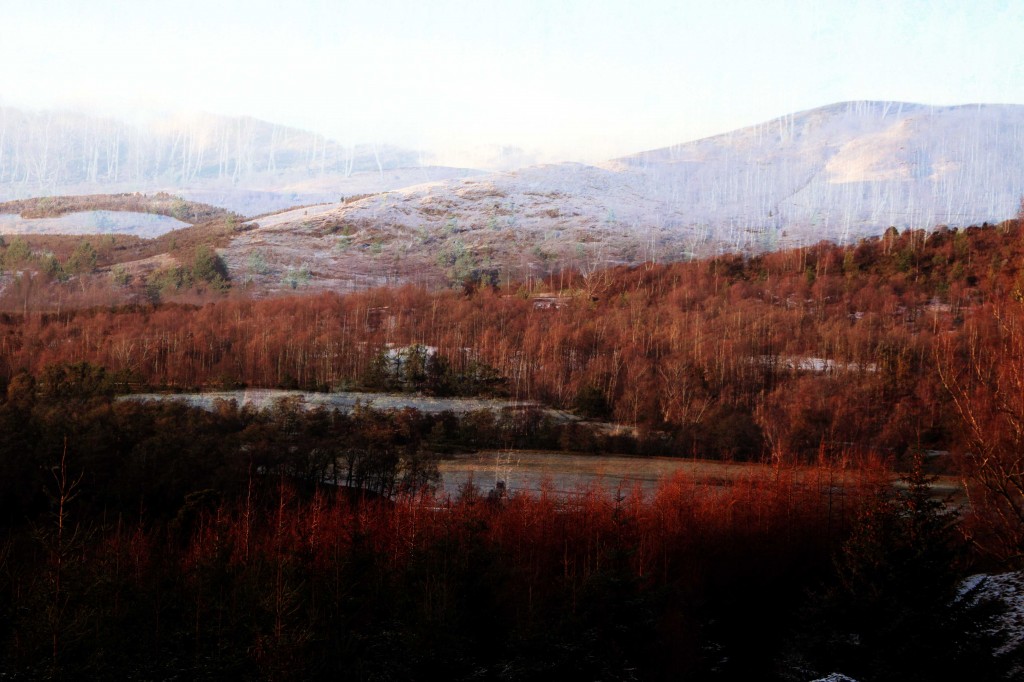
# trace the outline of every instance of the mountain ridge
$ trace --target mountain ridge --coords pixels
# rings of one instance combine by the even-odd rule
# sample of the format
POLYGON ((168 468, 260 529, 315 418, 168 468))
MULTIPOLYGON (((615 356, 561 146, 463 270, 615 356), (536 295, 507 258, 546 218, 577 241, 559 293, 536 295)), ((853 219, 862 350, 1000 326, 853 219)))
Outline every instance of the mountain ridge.
POLYGON ((1016 215, 1024 186, 1024 105, 962 105, 937 107, 903 102, 850 101, 802 111, 722 134, 595 164, 561 163, 413 185, 309 212, 284 213, 232 242, 226 256, 238 265, 256 248, 266 258, 321 273, 325 282, 382 277, 376 282, 418 280, 426 270, 452 281, 495 269, 527 277, 565 268, 595 269, 602 266, 688 258, 727 251, 759 252, 825 240, 848 243, 894 226, 900 229, 994 223, 1016 215))
MULTIPOLYGON (((287 177, 277 173, 273 185, 259 186, 267 171, 244 183, 207 184, 177 192, 185 198, 231 208, 231 200, 255 204, 272 197, 277 206, 225 246, 222 254, 233 272, 268 289, 301 285, 343 290, 390 283, 416 282, 432 286, 478 278, 529 278, 568 268, 590 271, 613 265, 677 260, 730 251, 755 253, 825 240, 846 243, 887 230, 997 222, 1017 215, 1024 186, 1024 105, 982 104, 933 106, 906 102, 848 101, 797 112, 721 134, 592 164, 552 163, 507 171, 471 174, 460 169, 388 168, 375 156, 377 171, 354 175, 359 191, 338 173, 310 177, 309 166, 287 177), (283 205, 314 204, 299 209, 279 210, 283 205)), ((191 168, 212 167, 206 155, 193 152, 191 166, 182 135, 174 158, 191 168)), ((336 150, 320 152, 324 168, 337 161, 336 150)))
POLYGON ((476 172, 469 169, 455 169, 423 163, 423 152, 387 145, 344 145, 323 135, 246 116, 230 117, 204 114, 158 119, 146 124, 64 110, 33 110, 0 105, 0 200, 95 193, 164 191, 201 201, 215 200, 224 207, 249 216, 296 205, 336 200, 343 195, 380 191, 409 183, 408 169, 415 169, 437 178, 459 177, 476 172))

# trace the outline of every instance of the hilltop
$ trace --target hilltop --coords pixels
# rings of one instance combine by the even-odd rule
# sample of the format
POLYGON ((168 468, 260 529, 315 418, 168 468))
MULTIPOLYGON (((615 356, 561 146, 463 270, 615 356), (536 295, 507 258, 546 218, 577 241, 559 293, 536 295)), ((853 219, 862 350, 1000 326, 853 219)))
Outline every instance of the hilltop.
POLYGON ((1024 107, 1015 104, 938 107, 891 102, 847 102, 801 112, 721 135, 592 165, 563 163, 417 185, 308 210, 281 213, 233 242, 224 256, 237 268, 255 253, 276 272, 305 266, 323 288, 351 288, 397 281, 428 283, 492 277, 530 278, 567 268, 590 270, 645 261, 675 261, 730 251, 755 253, 827 239, 844 245, 894 226, 901 230, 998 222, 1015 215, 1024 189, 1024 107))
MULTIPOLYGON (((84 196, 36 200, 77 212, 57 219, 39 219, 16 203, 0 204, 0 230, 6 233, 115 232, 161 238, 180 251, 179 229, 190 229, 189 243, 215 246, 231 276, 262 295, 303 289, 347 291, 382 285, 412 283, 430 287, 531 280, 569 269, 589 273, 618 265, 678 261, 729 252, 753 254, 828 240, 843 245, 894 227, 901 231, 997 223, 1017 215, 1024 190, 1024 105, 929 106, 894 102, 847 102, 793 114, 725 134, 590 165, 563 162, 485 175, 450 169, 400 167, 414 159, 399 149, 345 148, 317 136, 250 120, 205 119, 166 138, 147 138, 123 144, 116 164, 104 163, 97 132, 90 146, 69 142, 85 124, 77 118, 54 133, 54 149, 74 151, 26 167, 31 135, 0 156, 0 189, 23 191, 44 182, 122 182, 121 162, 133 169, 128 178, 144 185, 172 175, 180 190, 178 210, 192 201, 220 207, 272 206, 272 211, 243 221, 239 208, 225 230, 225 218, 209 221, 213 228, 185 227, 200 221, 163 210, 161 215, 89 213, 99 205, 84 196)), ((90 122, 118 140, 121 129, 90 122)), ((147 259, 165 252, 152 243, 144 251, 147 259)), ((125 251, 117 262, 128 263, 137 249, 125 251)), ((42 125, 30 117, 21 128, 42 125)))

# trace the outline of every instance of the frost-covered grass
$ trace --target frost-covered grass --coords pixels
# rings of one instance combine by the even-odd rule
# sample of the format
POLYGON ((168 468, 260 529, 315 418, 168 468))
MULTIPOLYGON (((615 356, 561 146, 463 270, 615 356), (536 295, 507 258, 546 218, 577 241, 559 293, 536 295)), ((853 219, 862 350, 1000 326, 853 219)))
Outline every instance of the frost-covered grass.
POLYGON ((1015 171, 1024 155, 1024 107, 1013 105, 938 107, 887 102, 852 102, 801 112, 722 135, 593 165, 566 163, 542 165, 511 171, 414 183, 334 206, 316 216, 282 214, 234 241, 237 261, 248 248, 266 247, 271 261, 285 263, 326 253, 314 285, 327 289, 342 280, 357 288, 373 272, 405 282, 425 282, 424 270, 437 274, 439 262, 448 280, 457 283, 474 270, 501 269, 521 279, 567 268, 589 271, 612 265, 674 260, 729 251, 759 252, 827 240, 845 243, 883 232, 887 227, 929 229, 938 225, 961 226, 1001 221, 1015 216, 1024 185, 1015 171), (317 224, 351 224, 360 230, 350 248, 332 252, 329 243, 315 237, 317 224))
POLYGON ((928 228, 938 224, 965 225, 1009 218, 1016 212, 1022 185, 1007 174, 1024 154, 1024 106, 937 107, 883 102, 854 102, 805 111, 726 134, 591 166, 573 163, 543 165, 516 171, 413 186, 342 209, 347 216, 397 224, 455 220, 462 226, 486 225, 495 216, 521 228, 617 230, 664 230, 696 240, 754 249, 824 239, 849 240, 883 231, 887 226, 928 228), (444 206, 441 216, 432 209, 444 206))
POLYGON ((770 475, 771 467, 756 463, 742 463, 660 457, 644 457, 603 454, 599 456, 559 452, 487 450, 478 453, 457 456, 439 463, 444 491, 455 495, 469 480, 486 492, 501 482, 508 491, 537 493, 544 491, 561 495, 572 495, 596 486, 613 494, 626 494, 636 486, 652 494, 660 485, 678 473, 694 480, 715 484, 726 483, 753 476, 770 475))
MULTIPOLYGON (((153 393, 123 395, 119 399, 136 401, 165 400, 181 401, 193 406, 211 411, 219 401, 236 401, 239 406, 251 406, 259 409, 272 408, 277 401, 286 400, 298 401, 301 405, 311 409, 322 407, 349 412, 358 406, 384 411, 412 408, 428 414, 436 414, 444 412, 464 413, 487 409, 493 410, 518 409, 539 406, 535 403, 511 400, 478 398, 445 398, 425 396, 414 394, 391 394, 367 392, 342 392, 320 393, 275 389, 247 389, 241 390, 175 394, 153 393)), ((552 414, 564 415, 551 409, 552 414)))
POLYGON ((996 654, 1005 654, 1024 644, 1024 572, 1013 571, 996 574, 976 574, 965 579, 961 587, 961 598, 968 598, 973 604, 992 599, 1006 608, 996 617, 996 628, 1006 635, 1006 641, 996 650, 996 654))

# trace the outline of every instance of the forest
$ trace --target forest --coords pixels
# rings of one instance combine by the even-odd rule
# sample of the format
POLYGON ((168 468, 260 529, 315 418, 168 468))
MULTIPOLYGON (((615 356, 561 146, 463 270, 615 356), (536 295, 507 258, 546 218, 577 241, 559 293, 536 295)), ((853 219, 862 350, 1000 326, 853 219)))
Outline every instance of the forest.
MULTIPOLYGON (((69 277, 49 275, 27 242, 0 245, 0 263, 16 274, 0 296, 0 487, 0 669, 17 678, 189 677, 403 679, 809 679, 838 669, 860 680, 1001 679, 1022 669, 1021 647, 996 626, 1000 606, 958 592, 966 574, 1021 568, 1024 522, 1024 226, 1017 220, 959 230, 895 231, 845 247, 827 243, 754 256, 726 255, 688 262, 558 273, 526 285, 473 278, 442 292, 409 287, 257 299, 224 272, 181 280, 182 299, 121 305, 53 306, 63 290, 83 289, 95 260, 69 277), (467 485, 456 497, 437 494, 437 460, 455 450, 529 448, 769 462, 775 476, 710 486, 680 477, 664 481, 655 493, 502 494, 467 485), (119 394, 143 391, 181 392, 240 387, 419 392, 428 395, 504 396, 567 411, 571 418, 555 422, 535 408, 506 413, 333 412, 283 400, 265 411, 223 401, 209 412, 180 403, 120 401, 119 394), (929 489, 934 473, 960 476, 967 505, 953 508, 929 489)), ((196 257, 189 268, 200 273, 221 267, 196 257)))

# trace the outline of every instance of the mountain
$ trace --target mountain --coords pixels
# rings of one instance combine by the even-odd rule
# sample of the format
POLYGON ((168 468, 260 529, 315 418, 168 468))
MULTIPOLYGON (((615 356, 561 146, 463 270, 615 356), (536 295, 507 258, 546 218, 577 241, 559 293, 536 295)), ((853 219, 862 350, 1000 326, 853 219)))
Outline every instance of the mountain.
MULTIPOLYGON (((991 104, 942 107, 893 102, 846 102, 793 114, 721 135, 594 164, 560 163, 487 174, 460 169, 418 165, 419 153, 390 146, 344 146, 318 135, 252 119, 203 116, 139 125, 77 114, 0 109, 0 199, 56 194, 164 191, 249 216, 276 211, 235 236, 222 253, 232 271, 266 288, 309 286, 340 289, 409 281, 438 286, 467 279, 531 278, 569 267, 593 272, 609 265, 680 259, 726 251, 756 252, 828 239, 844 244, 885 230, 996 222, 1017 215, 1024 186, 1024 106, 991 104)), ((47 225, 1 215, 0 230, 7 232, 102 230, 155 234, 175 228, 175 224, 124 225, 106 215, 66 216, 47 225)))
POLYGON ((468 275, 498 271, 527 277, 567 266, 594 269, 608 264, 677 259, 728 250, 758 251, 828 239, 845 243, 889 228, 931 228, 940 224, 958 226, 1002 220, 1016 215, 1024 188, 1024 105, 974 105, 941 107, 895 102, 846 102, 801 112, 717 136, 590 165, 565 163, 415 185, 342 204, 274 216, 232 243, 228 255, 238 267, 257 249, 260 262, 279 262, 315 273, 326 286, 353 286, 399 280, 461 279, 468 275))
POLYGON ((462 177, 472 170, 425 166, 419 152, 386 145, 343 145, 320 135, 251 118, 198 115, 164 119, 136 125, 120 120, 66 111, 35 111, 0 106, 0 200, 55 195, 165 190, 192 199, 216 204, 249 215, 305 204, 337 199, 341 196, 382 191, 423 181, 462 177))
POLYGON ((778 236, 796 243, 823 238, 846 242, 894 226, 901 228, 930 228, 940 224, 959 226, 1001 220, 1015 215, 1024 189, 1024 105, 973 105, 938 107, 894 102, 847 102, 802 112, 715 137, 619 159, 616 170, 644 178, 645 195, 661 198, 683 227, 710 226, 718 236, 741 246, 752 242, 741 233, 753 231, 756 240, 778 236))

